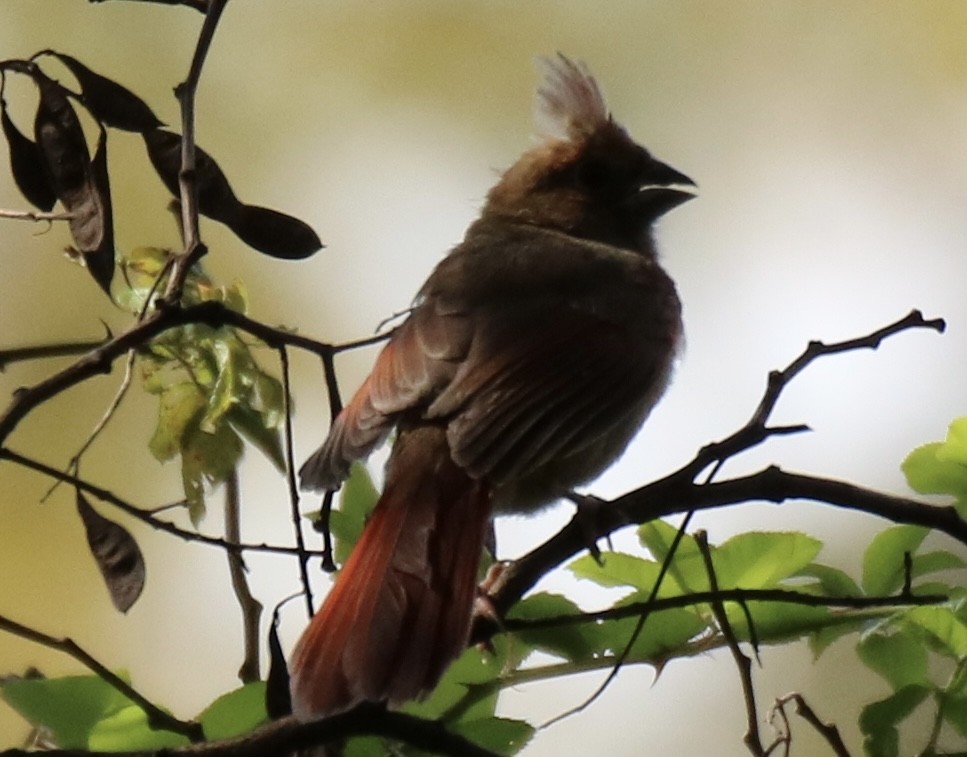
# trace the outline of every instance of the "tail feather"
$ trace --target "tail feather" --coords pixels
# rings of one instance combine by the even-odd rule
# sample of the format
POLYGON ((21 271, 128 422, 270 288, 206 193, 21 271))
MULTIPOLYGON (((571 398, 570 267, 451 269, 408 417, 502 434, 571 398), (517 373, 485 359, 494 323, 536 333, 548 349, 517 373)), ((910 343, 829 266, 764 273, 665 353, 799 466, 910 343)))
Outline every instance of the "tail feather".
POLYGON ((390 460, 384 492, 332 591, 300 639, 290 661, 291 688, 294 713, 303 720, 329 715, 364 701, 400 702, 419 697, 433 688, 451 661, 462 652, 468 638, 480 556, 490 517, 490 493, 486 485, 471 478, 451 460, 443 428, 421 427, 400 432, 390 460))

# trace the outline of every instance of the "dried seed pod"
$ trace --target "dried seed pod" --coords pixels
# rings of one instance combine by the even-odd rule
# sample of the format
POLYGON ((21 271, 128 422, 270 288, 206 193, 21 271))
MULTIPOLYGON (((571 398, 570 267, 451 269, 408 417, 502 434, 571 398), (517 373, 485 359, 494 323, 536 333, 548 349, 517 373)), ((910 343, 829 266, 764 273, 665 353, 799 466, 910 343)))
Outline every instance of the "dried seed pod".
MULTIPOLYGON (((199 213, 228 226, 242 241, 259 251, 278 258, 293 259, 305 258, 322 248, 322 244, 315 232, 301 220, 277 211, 257 206, 243 204, 236 196, 224 173, 215 160, 201 148, 196 147, 195 157, 199 213)), ((176 197, 180 195, 179 176, 181 165, 181 136, 168 131, 157 129, 143 134, 151 162, 169 191, 176 197)))
MULTIPOLYGON (((195 157, 199 212, 208 217, 228 224, 241 212, 242 204, 235 195, 225 175, 214 159, 206 152, 196 146, 195 157)), ((179 178, 181 167, 181 135, 160 128, 143 133, 149 157, 156 171, 170 192, 176 197, 180 197, 179 178)))
POLYGON ((0 116, 3 132, 8 142, 12 175, 19 190, 26 200, 41 211, 48 212, 52 209, 57 199, 55 192, 49 181, 42 154, 35 142, 21 133, 8 115, 6 101, 0 96, 0 116))
POLYGON ((299 219, 281 212, 258 206, 245 205, 233 222, 228 224, 235 234, 248 245, 261 252, 277 258, 288 259, 302 259, 308 257, 323 247, 317 235, 309 225, 299 219))
POLYGON ((78 490, 76 497, 77 509, 85 528, 88 545, 108 588, 113 603, 119 611, 126 612, 135 602, 143 590, 146 572, 143 556, 137 543, 126 529, 98 513, 78 490))
POLYGON ((105 125, 134 132, 143 132, 160 127, 162 123, 144 101, 127 88, 108 78, 93 71, 72 56, 52 51, 46 51, 63 63, 75 77, 80 85, 84 104, 93 117, 105 125))

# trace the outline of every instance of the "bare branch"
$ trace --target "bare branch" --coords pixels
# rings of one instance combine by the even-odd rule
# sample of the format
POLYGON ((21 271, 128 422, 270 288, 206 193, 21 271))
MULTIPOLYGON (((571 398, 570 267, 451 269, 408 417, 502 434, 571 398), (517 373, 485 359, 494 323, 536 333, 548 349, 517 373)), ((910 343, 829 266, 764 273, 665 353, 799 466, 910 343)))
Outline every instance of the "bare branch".
POLYGON ((837 757, 850 757, 850 753, 842 740, 837 728, 834 724, 822 722, 816 714, 799 693, 790 693, 776 700, 774 707, 782 713, 785 721, 784 705, 791 701, 796 704, 796 713, 805 719, 829 744, 837 757))
POLYGON ((80 662, 107 683, 141 707, 147 715, 149 724, 152 728, 170 731, 181 734, 196 742, 204 739, 201 725, 193 721, 182 721, 169 714, 142 695, 129 684, 99 662, 70 638, 55 638, 0 615, 0 629, 47 647, 67 654, 80 662))
MULTIPOLYGON (((365 706, 314 722, 300 723, 293 718, 281 719, 245 736, 234 739, 162 750, 165 755, 182 755, 196 757, 260 757, 289 754, 295 751, 359 735, 373 735, 405 743, 429 753, 451 757, 498 757, 495 753, 485 749, 462 737, 446 730, 440 723, 370 706, 365 706)), ((91 753, 81 750, 54 750, 45 753, 53 757, 86 757, 91 753)), ((158 750, 111 753, 116 757, 158 757, 158 750)), ((0 752, 0 757, 30 757, 31 753, 21 749, 12 749, 0 752)))
MULTIPOLYGON (((284 402, 284 432, 286 463, 286 478, 290 501, 290 510, 299 561, 300 576, 306 601, 308 617, 312 617, 314 610, 313 596, 308 574, 308 553, 305 546, 302 518, 299 505, 300 501, 297 483, 295 477, 294 448, 292 425, 292 408, 289 365, 287 349, 283 346, 279 348, 284 402)), ((327 559, 325 553, 323 559, 327 559)))
POLYGON ((246 568, 238 547, 241 541, 240 530, 240 494, 237 470, 232 470, 225 482, 225 540, 237 548, 226 550, 232 586, 242 612, 244 657, 238 673, 241 683, 248 683, 260 680, 259 628, 262 606, 251 593, 246 576, 246 568))
POLYGON ((181 108, 181 169, 179 173, 179 183, 183 237, 185 246, 185 253, 176 259, 165 294, 165 301, 170 304, 180 301, 187 276, 191 267, 207 253, 207 247, 202 243, 199 228, 199 218, 194 115, 196 94, 203 66, 222 13, 229 0, 206 0, 205 16, 186 79, 174 89, 181 108))
MULTIPOLYGON (((127 0, 130 2, 141 2, 175 6, 184 6, 193 9, 202 13, 206 12, 208 5, 208 0, 127 0)), ((93 4, 99 4, 108 0, 87 0, 93 4)))
POLYGON ((768 428, 768 420, 786 386, 809 365, 821 357, 861 349, 876 349, 887 338, 907 330, 924 328, 943 333, 946 327, 945 321, 941 318, 926 320, 920 310, 913 310, 908 315, 889 325, 862 337, 831 344, 815 341, 810 342, 802 353, 785 368, 769 374, 766 390, 759 404, 746 424, 724 440, 707 445, 698 454, 683 470, 690 472, 693 478, 708 465, 719 462, 757 445, 771 436, 809 430, 806 425, 768 428))
MULTIPOLYGON (((231 552, 250 551, 275 553, 289 555, 299 555, 298 548, 272 545, 247 543, 234 544, 224 539, 182 529, 169 522, 157 518, 152 514, 158 510, 143 510, 129 503, 107 490, 89 483, 77 477, 17 453, 7 448, 0 448, 0 461, 7 460, 65 482, 119 509, 153 528, 178 537, 185 541, 196 542, 215 547, 231 552)), ((323 557, 321 552, 305 551, 306 555, 323 557)))
POLYGON ((374 342, 375 338, 336 346, 304 337, 287 330, 270 327, 232 310, 214 300, 189 307, 171 306, 160 309, 121 334, 103 343, 66 368, 31 387, 18 389, 6 410, 0 417, 0 446, 26 415, 46 400, 96 375, 110 372, 113 362, 130 350, 141 347, 160 334, 170 329, 193 323, 203 323, 212 327, 231 326, 242 330, 260 339, 271 347, 277 348, 282 345, 291 345, 319 355, 356 348, 374 342))
POLYGON ((747 716, 747 729, 744 740, 751 753, 756 757, 767 757, 760 738, 754 688, 751 674, 752 660, 742 652, 724 607, 720 594, 706 532, 700 529, 695 534, 695 539, 704 562, 713 599, 711 605, 717 623, 727 643, 739 670, 747 716))
MULTIPOLYGON (((902 593, 890 596, 828 596, 806 593, 788 589, 721 589, 717 592, 696 592, 612 607, 602 610, 552 616, 534 619, 504 618, 498 630, 495 626, 494 631, 517 632, 638 616, 646 612, 654 612, 709 603, 716 597, 722 600, 740 603, 763 602, 784 603, 817 607, 838 607, 852 609, 886 608, 940 604, 949 600, 947 596, 940 594, 915 595, 902 593)), ((474 641, 481 640, 475 636, 474 641)))
POLYGON ((4 209, 0 209, 0 218, 38 222, 70 221, 75 215, 69 212, 54 212, 24 211, 4 209))
POLYGON ((104 339, 69 342, 62 342, 45 345, 40 345, 0 350, 0 373, 10 364, 38 359, 64 357, 82 355, 94 349, 103 346, 109 338, 104 339))

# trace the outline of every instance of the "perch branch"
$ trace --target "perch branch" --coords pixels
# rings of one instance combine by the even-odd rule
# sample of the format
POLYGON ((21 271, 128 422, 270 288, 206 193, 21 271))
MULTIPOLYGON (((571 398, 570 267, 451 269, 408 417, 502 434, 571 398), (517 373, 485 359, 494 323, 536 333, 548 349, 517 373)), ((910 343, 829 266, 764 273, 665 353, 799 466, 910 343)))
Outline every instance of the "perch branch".
MULTIPOLYGON (((299 723, 293 718, 280 719, 250 734, 238 738, 163 750, 163 754, 169 757, 262 757, 266 755, 283 755, 322 744, 360 735, 374 735, 408 744, 422 751, 449 757, 498 757, 495 753, 485 749, 458 735, 448 731, 438 722, 373 707, 360 707, 353 710, 320 720, 307 723, 299 723)), ((90 753, 82 750, 53 750, 45 753, 53 757, 89 757, 90 753)), ((157 750, 114 752, 114 757, 160 757, 157 750)), ((0 757, 29 757, 32 753, 19 749, 0 751, 0 757)))

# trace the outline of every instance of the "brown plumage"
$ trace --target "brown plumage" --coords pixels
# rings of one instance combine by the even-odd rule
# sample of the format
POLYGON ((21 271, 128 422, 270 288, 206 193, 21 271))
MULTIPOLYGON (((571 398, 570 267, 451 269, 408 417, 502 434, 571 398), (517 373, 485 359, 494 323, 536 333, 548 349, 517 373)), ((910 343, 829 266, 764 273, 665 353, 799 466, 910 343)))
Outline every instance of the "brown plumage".
POLYGON ((469 631, 478 564, 492 511, 531 511, 597 475, 621 453, 665 389, 681 337, 680 304, 672 281, 658 264, 650 227, 662 215, 694 195, 671 185, 693 185, 687 177, 655 159, 609 117, 597 83, 582 65, 559 56, 544 62, 545 76, 537 94, 537 120, 544 138, 505 172, 462 242, 441 261, 421 289, 415 308, 382 350, 369 377, 336 420, 325 443, 301 468, 302 485, 311 489, 337 489, 354 460, 367 456, 395 427, 398 431, 387 468, 384 491, 337 583, 294 650, 290 664, 294 713, 305 719, 331 714, 365 701, 401 702, 426 694, 465 645, 469 631))

